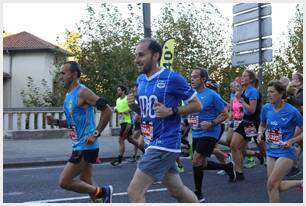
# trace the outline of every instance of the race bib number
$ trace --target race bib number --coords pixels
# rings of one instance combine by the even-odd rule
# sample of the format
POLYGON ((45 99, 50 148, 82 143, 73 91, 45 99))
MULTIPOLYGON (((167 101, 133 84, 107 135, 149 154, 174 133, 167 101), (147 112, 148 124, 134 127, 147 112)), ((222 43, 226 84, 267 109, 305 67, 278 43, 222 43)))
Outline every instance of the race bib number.
POLYGON ((143 135, 145 139, 150 140, 150 141, 153 140, 153 123, 151 122, 147 123, 142 123, 141 126, 141 130, 143 135))
POLYGON ((244 130, 245 130, 246 137, 250 138, 252 137, 256 137, 257 135, 257 131, 253 123, 251 122, 246 122, 244 126, 244 130))
POLYGON ((188 116, 188 123, 195 129, 199 127, 199 117, 197 116, 188 116))
POLYGON ((282 132, 280 130, 276 130, 268 129, 266 132, 266 141, 269 145, 270 143, 270 147, 275 148, 279 148, 283 146, 284 144, 284 142, 282 140, 282 132))
POLYGON ((239 125, 242 121, 240 120, 233 120, 233 130, 236 130, 239 125))
POLYGON ((124 118, 123 113, 119 113, 118 116, 118 121, 121 122, 122 122, 124 118))
POLYGON ((68 131, 68 136, 70 137, 72 141, 77 141, 77 138, 78 140, 76 129, 74 125, 71 129, 70 127, 68 131))

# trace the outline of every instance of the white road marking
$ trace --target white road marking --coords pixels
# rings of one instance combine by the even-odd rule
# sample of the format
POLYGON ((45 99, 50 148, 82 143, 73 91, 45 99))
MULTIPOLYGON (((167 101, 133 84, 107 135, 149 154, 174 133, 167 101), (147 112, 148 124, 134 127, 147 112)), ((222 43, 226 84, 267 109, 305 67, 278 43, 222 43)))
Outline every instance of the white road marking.
MULTIPOLYGON (((87 199, 90 197, 88 196, 83 196, 79 197, 63 198, 54 199, 40 200, 36 201, 24 202, 27 203, 45 203, 58 202, 67 201, 76 200, 87 199)), ((158 192, 167 191, 167 188, 161 188, 157 189, 152 189, 147 191, 148 193, 151 192, 158 192)), ((113 196, 123 196, 128 194, 127 192, 124 192, 120 193, 114 193, 113 196)))
POLYGON ((21 195, 25 193, 23 192, 10 192, 8 193, 7 193, 2 194, 8 196, 21 195))

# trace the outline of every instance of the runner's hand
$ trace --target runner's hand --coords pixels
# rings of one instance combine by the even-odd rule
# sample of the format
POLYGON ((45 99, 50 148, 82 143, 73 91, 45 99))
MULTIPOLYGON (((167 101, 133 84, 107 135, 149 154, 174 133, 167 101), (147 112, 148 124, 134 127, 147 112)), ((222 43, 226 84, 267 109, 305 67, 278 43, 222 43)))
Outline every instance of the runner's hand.
POLYGON ((165 107, 162 103, 158 102, 155 102, 154 105, 153 109, 156 115, 156 117, 161 118, 163 118, 171 115, 172 113, 172 109, 170 108, 165 107))
POLYGON ((212 127, 212 123, 210 122, 204 121, 200 123, 202 129, 205 130, 206 130, 212 127))
POLYGON ((90 136, 85 139, 85 143, 87 144, 91 144, 94 143, 97 138, 96 136, 92 135, 90 136))
POLYGON ((127 95, 128 105, 134 105, 135 103, 135 95, 132 93, 131 93, 127 95))

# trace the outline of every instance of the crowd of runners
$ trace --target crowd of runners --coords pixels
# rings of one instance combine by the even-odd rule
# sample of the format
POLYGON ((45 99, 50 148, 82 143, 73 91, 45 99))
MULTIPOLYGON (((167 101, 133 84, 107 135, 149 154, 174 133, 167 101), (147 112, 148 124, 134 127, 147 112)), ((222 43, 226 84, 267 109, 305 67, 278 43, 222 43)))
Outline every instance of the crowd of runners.
POLYGON ((113 187, 111 185, 101 186, 94 181, 92 165, 97 162, 99 150, 99 136, 110 120, 112 113, 116 112, 120 126, 120 134, 118 140, 118 157, 110 163, 115 167, 123 163, 125 148, 125 140, 134 145, 134 155, 127 160, 137 163, 137 168, 127 189, 130 202, 145 202, 145 193, 153 183, 159 182, 165 186, 170 194, 180 202, 186 202, 197 203, 206 201, 202 192, 203 172, 207 170, 215 170, 220 175, 227 175, 229 184, 234 184, 238 181, 247 181, 249 177, 244 175, 243 168, 250 168, 255 166, 257 162, 267 168, 266 190, 269 197, 269 202, 280 202, 280 193, 294 187, 302 188, 303 180, 283 180, 285 176, 294 176, 300 173, 299 163, 303 147, 302 141, 303 125, 303 75, 297 72, 293 74, 291 80, 285 77, 269 82, 267 90, 262 92, 267 96, 267 102, 263 102, 263 97, 258 88, 258 81, 253 70, 245 70, 240 77, 236 77, 230 85, 230 97, 227 102, 219 95, 219 84, 210 78, 207 69, 199 67, 194 68, 188 80, 180 74, 159 65, 163 47, 153 38, 144 38, 136 45, 135 60, 139 73, 136 83, 128 90, 127 85, 118 85, 117 90, 117 100, 113 111, 104 97, 100 97, 79 82, 81 71, 80 65, 73 61, 64 62, 61 67, 59 80, 67 90, 64 106, 65 120, 54 119, 52 115, 47 117, 48 124, 69 128, 69 135, 72 141, 72 154, 60 176, 59 183, 60 187, 76 192, 89 194, 93 202, 101 202, 108 203, 112 202, 113 187), (190 157, 193 170, 194 188, 188 188, 183 184, 179 173, 184 172, 184 166, 180 160, 181 156, 190 157), (102 112, 99 122, 94 122, 94 107, 102 112), (251 142, 255 142, 257 149, 249 148, 251 142), (228 148, 223 151, 219 148, 228 148), (216 161, 211 156, 216 156, 216 161))

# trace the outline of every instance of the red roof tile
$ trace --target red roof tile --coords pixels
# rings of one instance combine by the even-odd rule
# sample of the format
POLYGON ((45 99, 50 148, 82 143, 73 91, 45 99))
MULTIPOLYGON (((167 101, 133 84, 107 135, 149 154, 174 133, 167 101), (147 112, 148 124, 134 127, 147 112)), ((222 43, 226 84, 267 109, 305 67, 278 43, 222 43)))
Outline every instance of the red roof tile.
POLYGON ((59 49, 64 53, 68 53, 68 52, 62 49, 60 49, 56 46, 34 35, 24 31, 13 35, 8 36, 3 38, 3 50, 19 50, 46 49, 55 50, 59 49))

